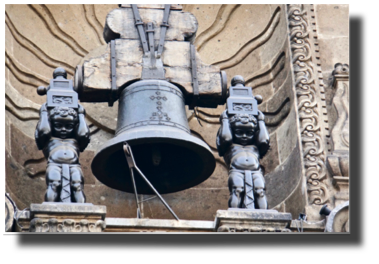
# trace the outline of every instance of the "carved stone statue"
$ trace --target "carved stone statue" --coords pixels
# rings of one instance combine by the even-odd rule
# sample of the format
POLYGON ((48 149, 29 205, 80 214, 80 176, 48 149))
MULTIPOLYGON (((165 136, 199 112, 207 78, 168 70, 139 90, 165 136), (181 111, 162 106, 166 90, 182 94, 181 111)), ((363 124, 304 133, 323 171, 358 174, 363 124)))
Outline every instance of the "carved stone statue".
POLYGON ((245 87, 243 76, 235 76, 232 80, 232 86, 229 90, 230 95, 227 102, 227 109, 221 114, 220 119, 221 126, 218 132, 216 141, 219 154, 225 161, 229 169, 229 175, 228 184, 230 192, 230 196, 228 204, 230 208, 267 209, 268 204, 265 193, 265 183, 262 171, 260 167, 259 159, 265 155, 269 147, 269 136, 264 119, 264 114, 257 109, 257 104, 262 102, 262 96, 253 96, 251 87, 245 87))
POLYGON ((39 150, 43 150, 44 155, 47 160, 46 179, 47 189, 45 195, 45 201, 50 202, 60 202, 69 203, 73 202, 82 203, 86 201, 83 191, 84 182, 83 175, 79 161, 79 153, 84 151, 90 140, 90 132, 85 120, 85 109, 77 102, 77 93, 73 90, 72 81, 66 79, 67 75, 66 71, 62 68, 58 68, 54 71, 53 78, 48 87, 39 87, 38 92, 40 95, 47 94, 47 102, 42 105, 40 109, 40 118, 36 128, 35 139, 39 150))

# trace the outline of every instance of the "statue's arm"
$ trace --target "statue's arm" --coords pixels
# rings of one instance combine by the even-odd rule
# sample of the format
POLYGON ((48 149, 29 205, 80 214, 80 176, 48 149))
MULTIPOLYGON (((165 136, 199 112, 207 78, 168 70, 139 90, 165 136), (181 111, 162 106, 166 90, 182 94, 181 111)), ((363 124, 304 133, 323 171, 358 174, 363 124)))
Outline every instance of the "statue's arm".
POLYGON ((230 127, 229 118, 228 120, 227 110, 226 110, 221 114, 220 119, 220 121, 221 125, 218 131, 216 142, 217 148, 220 156, 222 157, 230 146, 231 146, 233 137, 232 138, 232 133, 230 127))
POLYGON ((46 103, 45 103, 41 106, 40 111, 40 118, 37 124, 36 130, 35 133, 35 139, 37 146, 39 150, 42 150, 50 139, 51 137, 51 128, 49 120, 48 112, 46 107, 46 103))
POLYGON ((82 105, 79 104, 78 113, 78 118, 79 120, 76 133, 76 138, 79 146, 79 150, 82 152, 88 145, 90 141, 90 131, 85 121, 85 110, 82 105))
POLYGON ((256 144, 259 150, 260 156, 263 157, 267 152, 270 146, 270 139, 269 134, 266 127, 264 119, 266 119, 265 118, 264 114, 260 111, 258 111, 258 123, 259 129, 257 133, 256 140, 256 144))

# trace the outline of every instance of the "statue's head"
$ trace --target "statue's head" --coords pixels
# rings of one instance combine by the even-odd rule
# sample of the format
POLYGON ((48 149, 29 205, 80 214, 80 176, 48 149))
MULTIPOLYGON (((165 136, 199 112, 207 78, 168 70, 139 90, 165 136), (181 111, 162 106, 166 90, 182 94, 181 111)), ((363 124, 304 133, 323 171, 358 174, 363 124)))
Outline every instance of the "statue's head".
POLYGON ((242 145, 249 145, 253 143, 254 134, 255 134, 257 126, 257 119, 253 115, 245 114, 236 114, 229 118, 230 126, 232 131, 233 139, 234 143, 242 145))
POLYGON ((54 108, 50 110, 50 115, 49 115, 52 128, 52 134, 54 137, 63 138, 61 139, 68 138, 72 138, 74 135, 74 130, 78 122, 78 115, 76 111, 72 108, 68 107, 54 107, 54 108))

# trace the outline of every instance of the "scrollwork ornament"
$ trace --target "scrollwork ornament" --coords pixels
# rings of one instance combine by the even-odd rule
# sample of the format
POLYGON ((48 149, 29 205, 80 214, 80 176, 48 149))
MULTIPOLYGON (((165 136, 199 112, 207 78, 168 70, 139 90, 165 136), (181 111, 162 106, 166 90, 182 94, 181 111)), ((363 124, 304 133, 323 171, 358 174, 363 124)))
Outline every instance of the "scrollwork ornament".
POLYGON ((321 134, 321 129, 318 123, 320 119, 316 94, 315 71, 312 61, 312 57, 311 46, 309 36, 309 25, 306 11, 303 5, 297 4, 292 4, 287 6, 290 33, 289 33, 295 82, 295 86, 297 99, 303 151, 303 155, 307 185, 309 203, 319 205, 327 202, 327 189, 325 183, 323 182, 326 178, 325 161, 325 154, 322 143, 321 134))

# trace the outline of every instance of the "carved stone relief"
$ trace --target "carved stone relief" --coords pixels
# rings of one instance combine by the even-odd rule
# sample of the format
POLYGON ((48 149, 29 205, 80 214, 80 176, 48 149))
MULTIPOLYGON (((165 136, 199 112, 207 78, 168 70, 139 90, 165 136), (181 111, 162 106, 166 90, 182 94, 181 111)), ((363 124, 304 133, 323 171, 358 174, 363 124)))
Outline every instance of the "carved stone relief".
POLYGON ((44 220, 39 218, 33 218, 30 223, 30 232, 45 233, 75 233, 98 232, 102 232, 105 228, 105 222, 102 220, 98 220, 94 223, 89 221, 85 219, 79 220, 81 221, 76 221, 72 219, 66 219, 59 221, 54 218, 48 220, 44 220))
POLYGON ((336 90, 332 101, 337 113, 337 119, 332 130, 332 150, 327 159, 327 163, 329 171, 333 178, 333 183, 336 189, 335 198, 335 205, 338 205, 349 200, 349 67, 347 64, 337 63, 332 74, 334 78, 333 87, 331 88, 336 90))
POLYGON ((295 86, 299 119, 305 174, 305 178, 307 186, 308 200, 309 205, 321 205, 327 203, 329 198, 327 173, 325 163, 326 159, 325 142, 327 136, 329 136, 327 123, 325 100, 321 71, 318 67, 321 64, 315 63, 317 56, 315 46, 317 37, 312 18, 314 18, 312 5, 288 5, 288 15, 293 68, 295 79, 295 86))

